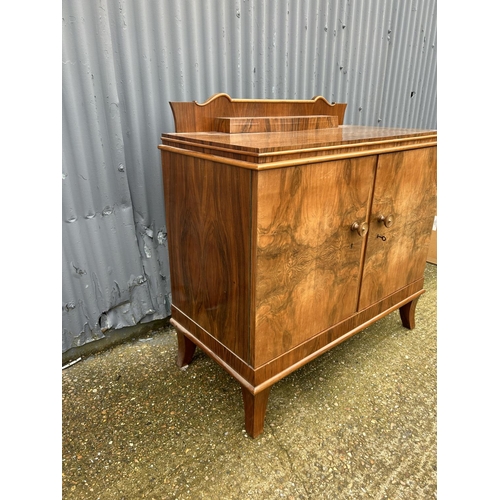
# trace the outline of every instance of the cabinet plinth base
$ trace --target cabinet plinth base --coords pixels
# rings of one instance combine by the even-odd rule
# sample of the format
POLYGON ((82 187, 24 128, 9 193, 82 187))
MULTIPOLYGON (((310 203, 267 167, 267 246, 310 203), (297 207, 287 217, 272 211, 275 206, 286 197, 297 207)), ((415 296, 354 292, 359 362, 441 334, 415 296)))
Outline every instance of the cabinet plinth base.
POLYGON ((300 345, 271 362, 256 368, 251 366, 235 356, 225 347, 173 305, 171 323, 177 331, 178 347, 177 365, 181 368, 190 364, 197 346, 239 382, 242 392, 245 414, 245 427, 248 435, 254 438, 263 432, 267 403, 272 385, 305 364, 392 312, 398 310, 404 327, 411 329, 415 328, 415 310, 418 298, 423 292, 423 279, 419 280, 379 302, 314 337, 307 343, 300 345))

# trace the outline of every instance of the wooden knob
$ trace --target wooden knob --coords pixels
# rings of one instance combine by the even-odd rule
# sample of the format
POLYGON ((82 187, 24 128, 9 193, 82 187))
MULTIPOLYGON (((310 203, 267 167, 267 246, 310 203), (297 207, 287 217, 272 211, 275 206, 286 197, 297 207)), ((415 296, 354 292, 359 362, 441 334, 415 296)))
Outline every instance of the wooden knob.
POLYGON ((379 214, 378 220, 379 222, 383 222, 386 228, 387 227, 388 228, 392 226, 394 221, 394 218, 392 214, 385 216, 381 214, 380 216, 379 214))
POLYGON ((354 222, 351 226, 351 231, 357 231, 358 235, 362 237, 368 232, 368 223, 366 222, 362 222, 361 224, 357 222, 354 222))

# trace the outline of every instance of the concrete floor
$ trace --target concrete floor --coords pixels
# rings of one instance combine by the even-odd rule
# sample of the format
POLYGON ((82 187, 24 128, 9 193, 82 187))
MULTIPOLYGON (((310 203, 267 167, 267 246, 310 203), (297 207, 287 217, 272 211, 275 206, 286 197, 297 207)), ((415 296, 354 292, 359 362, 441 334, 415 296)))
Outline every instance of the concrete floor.
POLYGON ((62 458, 62 491, 64 499, 217 499, 379 499, 436 499, 436 295, 437 267, 428 263, 425 274, 426 293, 418 300, 415 328, 412 332, 403 328, 396 311, 274 385, 270 393, 264 433, 254 440, 244 432, 242 395, 239 384, 197 348, 193 364, 183 371, 176 367, 176 333, 168 328, 87 358, 63 371, 62 458))

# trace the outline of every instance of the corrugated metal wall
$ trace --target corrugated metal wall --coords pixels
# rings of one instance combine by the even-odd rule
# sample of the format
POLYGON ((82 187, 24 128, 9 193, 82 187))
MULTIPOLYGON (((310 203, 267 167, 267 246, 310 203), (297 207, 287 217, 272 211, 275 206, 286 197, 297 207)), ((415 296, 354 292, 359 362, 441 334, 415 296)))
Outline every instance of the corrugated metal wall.
POLYGON ((62 36, 63 90, 63 352, 104 336, 104 331, 167 317, 170 313, 168 258, 158 142, 161 133, 175 129, 168 101, 204 101, 215 93, 224 92, 236 98, 265 98, 308 99, 321 94, 331 101, 348 102, 344 123, 436 129, 436 0, 277 0, 273 1, 217 0, 89 0, 84 2, 63 0, 62 36))

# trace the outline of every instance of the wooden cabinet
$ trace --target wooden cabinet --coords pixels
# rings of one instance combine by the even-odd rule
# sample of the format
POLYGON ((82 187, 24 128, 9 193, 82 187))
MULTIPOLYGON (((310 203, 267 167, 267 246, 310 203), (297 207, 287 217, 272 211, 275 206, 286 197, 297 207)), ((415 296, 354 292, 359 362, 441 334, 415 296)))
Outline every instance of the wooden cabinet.
POLYGON ((197 345, 241 383, 247 432, 254 437, 262 432, 267 401, 272 384, 392 311, 399 309, 404 327, 413 328, 416 301, 423 291, 423 276, 436 205, 436 131, 343 126, 345 104, 330 104, 322 98, 306 101, 238 100, 221 93, 203 103, 172 103, 177 133, 162 135, 161 150, 172 288, 172 323, 178 332, 178 366, 189 364, 197 345))

